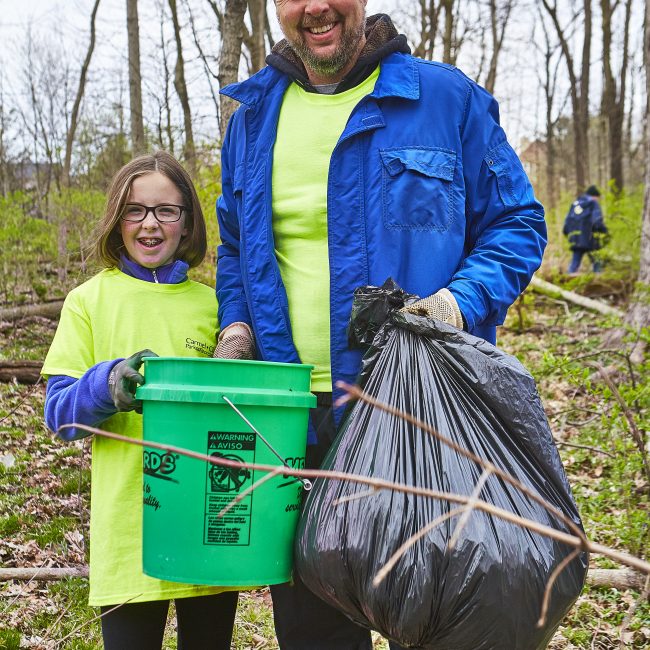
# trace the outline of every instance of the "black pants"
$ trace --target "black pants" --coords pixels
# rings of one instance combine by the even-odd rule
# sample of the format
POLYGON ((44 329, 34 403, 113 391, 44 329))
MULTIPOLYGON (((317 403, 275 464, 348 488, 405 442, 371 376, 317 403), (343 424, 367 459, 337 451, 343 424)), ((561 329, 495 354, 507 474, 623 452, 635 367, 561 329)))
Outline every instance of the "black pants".
MULTIPOLYGON (((215 595, 181 598, 176 600, 178 650, 230 650, 232 635, 237 604, 238 592, 234 591, 215 595)), ((169 600, 129 603, 118 607, 109 613, 111 606, 102 607, 102 631, 105 650, 161 650, 168 612, 169 600)))
MULTIPOLYGON (((270 586, 273 602, 275 628, 280 650, 372 650, 371 631, 354 623, 338 610, 318 598, 304 585, 294 570, 294 582, 270 586)), ((317 444, 308 446, 305 465, 308 469, 319 468, 334 439, 336 432, 333 418, 331 394, 317 394, 318 406, 310 412, 317 436, 317 444)), ((391 641, 390 646, 391 650, 403 650, 391 641)))

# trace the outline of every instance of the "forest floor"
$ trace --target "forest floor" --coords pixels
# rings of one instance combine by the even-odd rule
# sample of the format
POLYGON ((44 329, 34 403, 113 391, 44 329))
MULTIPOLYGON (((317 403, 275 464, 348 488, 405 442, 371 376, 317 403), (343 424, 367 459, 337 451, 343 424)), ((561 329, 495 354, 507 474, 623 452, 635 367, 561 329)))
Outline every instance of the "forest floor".
MULTIPOLYGON (((603 345, 604 334, 614 325, 613 320, 563 302, 527 292, 511 312, 499 335, 499 346, 522 361, 535 379, 589 538, 596 542, 649 560, 650 536, 650 488, 638 447, 629 431, 634 427, 647 433, 650 402, 650 363, 631 367, 624 352, 603 345), (594 377, 593 362, 616 367, 615 391, 594 377)), ((43 424, 44 385, 0 384, 0 567, 38 568, 84 566, 87 560, 89 488, 89 442, 61 443, 43 424)), ((37 648, 69 648, 78 650, 102 647, 97 611, 86 605, 88 586, 84 578, 49 581, 28 580, 0 582, 0 649, 37 648)), ((586 586, 558 629, 550 646, 553 650, 582 648, 597 650, 650 647, 650 604, 638 591, 586 586)), ((241 594, 233 645, 237 650, 278 648, 273 631, 271 604, 268 589, 241 594)), ((17 322, 0 322, 0 360, 44 359, 56 323, 34 316, 17 322)), ((617 566, 609 559, 595 555, 590 558, 592 567, 611 568, 617 566)), ((171 616, 164 648, 177 648, 171 616)), ((376 635, 376 648, 387 648, 386 642, 376 635)))

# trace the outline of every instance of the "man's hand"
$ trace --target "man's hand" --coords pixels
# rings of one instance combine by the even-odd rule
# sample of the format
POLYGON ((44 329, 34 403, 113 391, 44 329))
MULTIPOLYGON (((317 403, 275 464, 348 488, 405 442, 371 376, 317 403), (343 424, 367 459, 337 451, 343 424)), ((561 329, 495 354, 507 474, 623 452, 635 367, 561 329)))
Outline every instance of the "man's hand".
POLYGON ((426 316, 433 319, 442 321, 463 330, 463 318, 455 298, 449 290, 443 288, 431 296, 421 299, 411 304, 404 306, 401 310, 412 314, 426 316))
POLYGON ((108 380, 109 392, 118 412, 130 411, 135 410, 141 413, 141 403, 135 399, 135 392, 138 385, 144 384, 144 376, 138 372, 143 362, 143 357, 155 357, 159 356, 150 350, 146 349, 136 353, 130 357, 123 360, 116 364, 110 373, 108 380))
POLYGON ((254 349, 253 334, 251 329, 245 322, 235 322, 228 326, 220 333, 213 357, 225 359, 254 359, 254 349))

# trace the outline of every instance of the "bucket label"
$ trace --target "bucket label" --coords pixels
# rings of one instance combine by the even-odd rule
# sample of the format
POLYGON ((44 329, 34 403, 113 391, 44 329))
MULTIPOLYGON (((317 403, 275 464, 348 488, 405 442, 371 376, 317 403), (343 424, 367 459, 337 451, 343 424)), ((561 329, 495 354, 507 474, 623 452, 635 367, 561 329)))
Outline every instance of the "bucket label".
MULTIPOLYGON (((208 464, 206 481, 204 545, 250 545, 250 531, 254 492, 248 495, 234 506, 221 519, 216 515, 241 492, 249 487, 253 481, 253 471, 248 469, 227 467, 208 464)), ((209 431, 207 441, 207 455, 237 462, 255 463, 256 434, 251 432, 225 432, 209 431)))

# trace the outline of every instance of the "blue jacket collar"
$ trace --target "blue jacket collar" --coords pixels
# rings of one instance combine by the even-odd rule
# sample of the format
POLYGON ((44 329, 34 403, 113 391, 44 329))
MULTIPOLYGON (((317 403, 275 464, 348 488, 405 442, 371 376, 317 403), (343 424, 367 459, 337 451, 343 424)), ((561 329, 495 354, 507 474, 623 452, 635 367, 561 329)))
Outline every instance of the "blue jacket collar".
MULTIPOLYGON (((381 62, 380 74, 371 97, 378 99, 386 97, 397 97, 407 99, 418 99, 420 95, 420 82, 416 59, 410 55, 404 53, 396 52, 385 57, 381 62)), ((277 95, 282 96, 291 81, 289 76, 273 67, 267 66, 248 79, 225 87, 219 92, 250 107, 254 107, 259 103, 277 95)))
POLYGON ((120 270, 125 274, 140 280, 151 282, 157 282, 163 284, 178 284, 186 280, 189 267, 187 263, 181 260, 174 261, 155 269, 150 269, 142 266, 131 260, 123 254, 120 255, 120 270))

